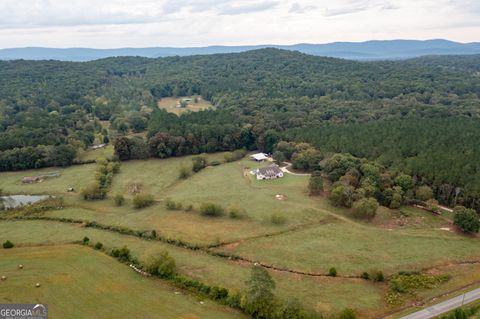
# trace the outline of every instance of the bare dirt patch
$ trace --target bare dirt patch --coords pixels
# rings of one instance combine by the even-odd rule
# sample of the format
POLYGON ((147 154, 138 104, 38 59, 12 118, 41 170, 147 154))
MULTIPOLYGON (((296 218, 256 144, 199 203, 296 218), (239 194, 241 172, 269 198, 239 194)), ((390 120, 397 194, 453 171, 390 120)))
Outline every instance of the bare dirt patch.
POLYGON ((128 192, 131 194, 136 194, 141 192, 143 187, 142 184, 138 183, 132 183, 134 184, 130 184, 128 188, 128 192))

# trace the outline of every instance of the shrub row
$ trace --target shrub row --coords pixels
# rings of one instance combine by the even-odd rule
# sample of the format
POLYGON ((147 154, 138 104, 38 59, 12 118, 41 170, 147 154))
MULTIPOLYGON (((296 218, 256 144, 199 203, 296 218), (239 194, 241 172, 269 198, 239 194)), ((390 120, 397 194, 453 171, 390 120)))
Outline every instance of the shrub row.
POLYGON ((118 173, 120 166, 119 162, 110 162, 103 158, 100 158, 96 160, 97 165, 97 169, 95 177, 95 182, 86 187, 81 190, 81 196, 86 200, 98 200, 105 199, 107 193, 113 179, 114 174, 118 173))
POLYGON ((393 276, 390 281, 390 285, 391 289, 397 292, 402 293, 411 293, 417 290, 424 289, 430 289, 434 288, 450 279, 450 276, 446 275, 429 275, 417 272, 400 272, 393 276))

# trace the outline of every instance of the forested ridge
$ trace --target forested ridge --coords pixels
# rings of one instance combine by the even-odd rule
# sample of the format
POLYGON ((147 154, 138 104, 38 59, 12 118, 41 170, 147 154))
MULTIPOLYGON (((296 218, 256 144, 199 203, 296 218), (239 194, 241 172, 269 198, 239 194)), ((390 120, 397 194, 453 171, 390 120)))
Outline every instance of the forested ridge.
MULTIPOLYGON (((434 186, 436 194, 461 187, 464 199, 469 206, 478 207, 477 200, 480 196, 480 154, 477 147, 480 134, 480 56, 456 56, 426 57, 403 61, 361 62, 311 56, 295 52, 272 49, 263 49, 243 53, 151 59, 136 57, 111 58, 83 63, 48 61, 0 61, 0 170, 12 170, 55 165, 69 165, 73 160, 75 150, 91 145, 98 136, 117 141, 122 159, 141 158, 148 156, 163 157, 246 148, 272 152, 280 140, 303 141, 313 144, 324 154, 340 152, 377 161, 395 172, 411 174, 420 182, 434 186), (215 106, 215 110, 175 115, 156 108, 156 101, 163 97, 201 95, 215 106), (127 137, 129 132, 147 132, 146 139, 127 137), (110 121, 108 133, 98 121, 110 121)), ((443 202, 452 204, 453 198, 444 196, 443 202)))

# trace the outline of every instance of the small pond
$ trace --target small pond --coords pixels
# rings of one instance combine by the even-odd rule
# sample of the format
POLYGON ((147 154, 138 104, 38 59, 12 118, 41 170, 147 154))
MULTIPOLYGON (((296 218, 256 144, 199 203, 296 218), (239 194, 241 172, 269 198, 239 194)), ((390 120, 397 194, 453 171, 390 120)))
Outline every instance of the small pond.
POLYGON ((49 198, 49 196, 45 195, 11 195, 9 196, 4 196, 0 197, 3 201, 3 206, 7 209, 15 208, 19 206, 32 204, 39 201, 49 198))

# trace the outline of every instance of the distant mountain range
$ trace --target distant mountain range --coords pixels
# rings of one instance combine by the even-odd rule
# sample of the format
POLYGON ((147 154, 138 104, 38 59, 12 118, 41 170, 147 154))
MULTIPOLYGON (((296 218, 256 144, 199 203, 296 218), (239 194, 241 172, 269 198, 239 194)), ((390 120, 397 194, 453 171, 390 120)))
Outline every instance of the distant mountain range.
POLYGON ((0 49, 0 60, 24 59, 29 60, 40 60, 49 59, 65 61, 87 61, 110 57, 123 56, 139 56, 153 58, 171 56, 181 56, 222 53, 234 53, 269 47, 299 51, 307 54, 357 60, 384 60, 405 59, 428 55, 459 55, 480 54, 480 42, 470 43, 461 43, 441 39, 437 40, 396 40, 353 42, 337 42, 325 44, 265 45, 237 46, 216 46, 181 48, 167 47, 133 48, 103 49, 81 48, 64 48, 66 49, 36 47, 0 49))

